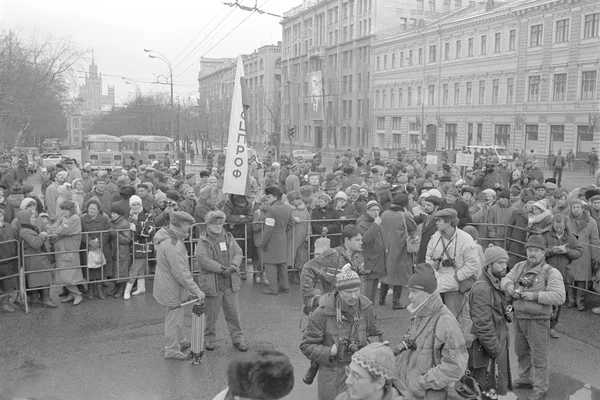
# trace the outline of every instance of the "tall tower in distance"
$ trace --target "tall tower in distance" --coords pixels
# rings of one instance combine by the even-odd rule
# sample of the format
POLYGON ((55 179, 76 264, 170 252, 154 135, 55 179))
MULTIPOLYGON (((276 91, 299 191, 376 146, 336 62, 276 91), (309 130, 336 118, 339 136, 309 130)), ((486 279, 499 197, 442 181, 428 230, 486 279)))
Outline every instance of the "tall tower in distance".
POLYGON ((114 86, 108 86, 106 95, 102 95, 102 75, 98 73, 98 67, 95 63, 93 50, 92 53, 92 60, 89 66, 89 70, 85 75, 85 83, 79 86, 79 96, 83 101, 82 107, 84 112, 100 112, 103 108, 114 107, 115 101, 115 95, 114 86))

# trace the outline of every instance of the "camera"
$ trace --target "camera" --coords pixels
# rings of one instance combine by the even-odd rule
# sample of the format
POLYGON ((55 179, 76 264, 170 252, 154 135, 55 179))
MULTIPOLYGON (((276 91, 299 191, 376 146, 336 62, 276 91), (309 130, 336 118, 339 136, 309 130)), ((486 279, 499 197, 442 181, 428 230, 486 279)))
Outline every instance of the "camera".
POLYGON ((362 346, 361 346, 355 341, 348 338, 342 338, 339 342, 340 345, 339 348, 338 354, 341 360, 342 359, 347 355, 350 356, 359 350, 362 346))
POLYGON ((319 369, 319 364, 312 360, 310 366, 303 379, 303 382, 308 385, 311 385, 314 381, 319 369))
POLYGON ((449 267, 454 268, 455 266, 455 260, 453 259, 442 259, 442 257, 437 257, 439 258, 435 258, 434 261, 438 262, 441 267, 449 267))
POLYGON ((488 389, 490 390, 482 391, 482 399, 487 400, 498 400, 498 395, 494 389, 492 388, 488 389))
POLYGON ((512 304, 508 304, 506 308, 504 314, 505 319, 508 323, 512 323, 513 321, 513 308, 512 304))
POLYGON ((401 342, 398 345, 390 347, 394 354, 396 356, 407 350, 416 350, 417 348, 416 344, 413 338, 409 335, 404 335, 401 342))
POLYGON ((518 288, 514 291, 520 291, 519 293, 523 291, 524 289, 528 289, 532 287, 533 283, 533 279, 530 277, 524 276, 526 277, 523 277, 519 278, 518 283, 520 286, 520 288, 518 288))

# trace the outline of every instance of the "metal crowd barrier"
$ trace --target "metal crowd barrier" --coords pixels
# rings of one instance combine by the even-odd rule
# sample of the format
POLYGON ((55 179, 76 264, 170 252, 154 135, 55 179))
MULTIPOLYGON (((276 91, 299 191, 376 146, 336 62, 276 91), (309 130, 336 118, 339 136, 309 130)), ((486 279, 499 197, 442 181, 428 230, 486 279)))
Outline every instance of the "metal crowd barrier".
POLYGON ((0 289, 4 289, 5 284, 8 282, 8 284, 14 286, 13 290, 7 292, 3 290, 0 293, 0 298, 6 297, 10 297, 14 299, 14 295, 17 293, 24 295, 23 288, 21 284, 20 274, 21 266, 20 267, 21 259, 19 249, 19 241, 16 239, 10 239, 8 240, 0 241, 0 249, 2 250, 0 256, 0 269, 4 270, 4 269, 8 270, 6 275, 0 277, 0 289), (13 256, 7 256, 5 255, 7 251, 16 254, 13 256), (11 274, 10 270, 16 271, 11 274))
MULTIPOLYGON (((116 258, 113 262, 113 276, 105 276, 105 268, 101 267, 101 279, 89 281, 89 275, 85 273, 86 265, 80 265, 65 267, 61 267, 58 262, 54 262, 54 267, 49 269, 32 271, 25 271, 26 259, 42 255, 57 259, 59 255, 67 253, 77 253, 79 258, 82 252, 87 253, 88 249, 81 246, 77 249, 62 251, 53 250, 34 254, 25 254, 24 244, 13 239, 0 244, 14 243, 18 248, 17 256, 0 258, 0 263, 11 261, 16 261, 18 265, 18 273, 0 278, 0 281, 12 278, 18 278, 19 290, 26 313, 29 313, 29 303, 25 301, 27 292, 42 289, 66 286, 62 284, 56 284, 53 275, 52 284, 47 286, 31 288, 27 286, 27 279, 30 274, 51 272, 54 276, 58 271, 79 268, 83 269, 83 281, 79 283, 85 285, 110 282, 122 282, 129 279, 146 278, 152 279, 154 275, 153 268, 156 262, 155 252, 145 254, 146 267, 142 274, 135 277, 119 276, 120 253, 119 248, 121 244, 116 240, 108 238, 110 245, 116 248, 110 254, 116 254, 116 258)), ((334 223, 339 223, 339 229, 332 233, 327 233, 326 237, 334 240, 331 247, 339 245, 335 239, 341 237, 343 226, 356 223, 356 219, 327 219, 323 220, 301 220, 296 222, 308 224, 307 237, 295 251, 304 251, 300 248, 306 243, 306 261, 315 257, 314 242, 323 234, 312 232, 313 224, 334 223)), ((260 225, 260 234, 264 229, 264 222, 260 221, 244 223, 244 237, 234 237, 243 250, 246 274, 260 273, 265 270, 259 257, 260 271, 249 271, 248 265, 249 255, 260 255, 260 249, 256 249, 249 253, 250 246, 255 246, 254 242, 248 243, 249 238, 254 241, 254 232, 256 225, 260 225), (248 234, 251 226, 253 234, 248 234)), ((198 275, 200 271, 194 269, 196 247, 201 233, 206 229, 204 223, 198 223, 191 226, 190 235, 184 242, 188 251, 189 266, 194 276, 198 275)), ((475 226, 479 225, 505 227, 505 238, 491 238, 485 237, 479 238, 483 243, 490 241, 502 243, 505 249, 507 243, 518 243, 524 246, 525 242, 515 239, 511 236, 507 235, 508 229, 526 231, 528 229, 506 224, 475 224, 468 224, 475 226)), ((81 243, 88 243, 90 235, 96 236, 106 234, 112 237, 120 232, 132 232, 127 229, 81 233, 81 243)), ((595 295, 600 294, 590 289, 591 279, 587 279, 584 289, 571 285, 571 287, 595 295)), ((525 254, 512 251, 507 252, 517 260, 526 258, 525 254)), ((130 261, 133 262, 133 243, 127 244, 130 256, 130 261)), ((293 265, 289 271, 296 272, 302 270, 302 265, 293 265)), ((585 244, 588 248, 593 248, 600 254, 600 246, 585 244)), ((291 239, 295 244, 295 230, 291 231, 291 239)), ((100 241, 100 251, 104 252, 104 242, 100 241)), ((48 238, 55 238, 59 235, 49 235, 48 238)), ((3 292, 0 296, 9 295, 3 292)), ((595 275, 600 277, 600 272, 595 275)))

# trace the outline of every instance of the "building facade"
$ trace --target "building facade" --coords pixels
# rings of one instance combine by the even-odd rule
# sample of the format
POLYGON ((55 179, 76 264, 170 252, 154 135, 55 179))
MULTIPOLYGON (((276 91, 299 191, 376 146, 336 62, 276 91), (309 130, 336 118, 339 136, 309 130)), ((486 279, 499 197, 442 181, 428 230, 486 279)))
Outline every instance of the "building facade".
POLYGON ((371 123, 374 145, 386 149, 402 148, 432 152, 443 148, 452 150, 471 145, 500 145, 511 149, 532 149, 541 154, 571 150, 583 157, 600 144, 598 128, 600 124, 599 106, 600 3, 594 0, 515 0, 504 3, 489 2, 466 7, 416 29, 403 29, 378 35, 373 45, 371 60, 375 67, 371 93, 374 105, 371 123))
MULTIPOLYGON (((250 106, 247 118, 249 146, 265 146, 274 133, 279 134, 281 129, 281 41, 276 45, 268 45, 260 47, 250 54, 242 56, 250 106)), ((205 129, 212 144, 221 147, 226 146, 237 59, 233 58, 219 59, 203 59, 201 61, 201 70, 199 74, 199 104, 203 110, 201 117, 205 129)))
POLYGON ((375 37, 374 33, 390 29, 400 24, 406 28, 420 26, 423 20, 462 6, 462 0, 361 0, 305 0, 303 4, 285 13, 282 23, 283 33, 282 63, 283 89, 283 131, 287 133, 290 128, 295 130, 294 145, 306 147, 338 149, 372 147, 371 118, 372 101, 370 84, 372 80, 371 45, 375 37))

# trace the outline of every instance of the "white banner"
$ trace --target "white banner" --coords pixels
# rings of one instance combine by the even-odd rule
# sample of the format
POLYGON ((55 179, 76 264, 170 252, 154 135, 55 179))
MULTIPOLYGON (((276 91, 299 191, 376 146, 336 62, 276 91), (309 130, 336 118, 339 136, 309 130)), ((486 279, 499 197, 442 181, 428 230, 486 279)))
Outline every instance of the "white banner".
POLYGON ((248 160, 246 130, 246 118, 244 110, 242 95, 241 79, 244 75, 243 65, 241 56, 238 56, 237 68, 236 70, 228 136, 223 189, 223 193, 245 195, 248 176, 248 160))
POLYGON ((473 154, 469 154, 457 153, 456 156, 456 161, 455 165, 460 166, 462 166, 473 167, 474 163, 474 156, 473 154))
POLYGON ((437 165, 438 161, 438 157, 435 155, 427 155, 426 158, 426 164, 431 165, 437 165))

